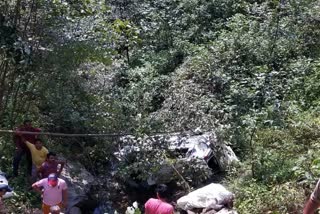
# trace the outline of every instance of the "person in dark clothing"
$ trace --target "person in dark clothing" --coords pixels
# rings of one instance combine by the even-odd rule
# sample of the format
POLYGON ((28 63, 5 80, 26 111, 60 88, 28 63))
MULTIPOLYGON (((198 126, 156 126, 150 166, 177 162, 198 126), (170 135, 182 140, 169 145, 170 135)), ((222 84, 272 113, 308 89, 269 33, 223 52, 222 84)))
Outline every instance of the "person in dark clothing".
POLYGON ((40 179, 41 178, 45 178, 49 176, 49 174, 54 173, 55 173, 59 176, 60 176, 65 164, 65 162, 63 161, 57 160, 56 155, 57 157, 56 153, 52 152, 49 152, 47 155, 46 161, 42 164, 38 171, 40 179))
MULTIPOLYGON (((32 159, 30 151, 23 141, 22 142, 22 137, 27 141, 33 144, 34 144, 37 138, 37 134, 22 134, 22 136, 15 134, 14 137, 14 141, 16 148, 13 160, 13 176, 18 176, 19 167, 20 163, 21 160, 24 155, 26 156, 27 166, 27 174, 31 176, 32 170, 32 159)), ((32 127, 32 123, 31 120, 25 120, 22 126, 19 127, 15 130, 18 131, 39 132, 41 131, 41 129, 32 127)))

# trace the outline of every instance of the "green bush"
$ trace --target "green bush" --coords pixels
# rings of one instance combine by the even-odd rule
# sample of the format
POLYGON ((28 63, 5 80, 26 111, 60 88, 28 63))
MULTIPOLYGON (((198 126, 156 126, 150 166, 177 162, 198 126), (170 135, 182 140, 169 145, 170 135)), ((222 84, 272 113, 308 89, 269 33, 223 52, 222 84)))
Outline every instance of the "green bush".
POLYGON ((297 213, 302 213, 302 211, 305 199, 303 188, 299 186, 293 182, 286 182, 282 184, 271 186, 265 185, 258 182, 252 179, 245 182, 242 182, 238 180, 233 180, 230 185, 230 187, 234 192, 236 196, 236 201, 235 206, 238 212, 241 213, 263 214, 267 213, 274 214, 281 214, 288 213, 293 214, 297 213))

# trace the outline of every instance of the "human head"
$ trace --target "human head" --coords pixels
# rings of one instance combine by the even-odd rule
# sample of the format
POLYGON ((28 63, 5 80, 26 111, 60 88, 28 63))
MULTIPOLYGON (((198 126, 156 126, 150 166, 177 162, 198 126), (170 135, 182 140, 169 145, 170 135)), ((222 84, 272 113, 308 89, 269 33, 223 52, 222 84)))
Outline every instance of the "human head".
POLYGON ((52 152, 49 152, 47 155, 47 161, 50 162, 51 162, 55 161, 56 157, 56 153, 52 152))
POLYGON ((6 193, 7 192, 6 189, 0 189, 0 198, 4 196, 6 193))
POLYGON ((51 173, 50 175, 49 173, 48 180, 48 184, 53 187, 55 187, 57 185, 58 181, 58 175, 55 173, 51 173))
POLYGON ((6 193, 6 192, 10 192, 13 190, 6 184, 0 184, 0 197, 4 196, 6 193))
POLYGON ((23 123, 25 127, 31 127, 32 125, 32 121, 28 119, 26 119, 26 121, 25 119, 23 123))
POLYGON ((43 141, 41 139, 37 138, 36 140, 35 138, 35 144, 34 144, 36 148, 36 149, 41 150, 43 145, 43 141))
POLYGON ((51 206, 50 209, 50 213, 53 214, 60 214, 61 208, 57 205, 53 206, 51 206))
POLYGON ((170 193, 168 189, 167 185, 163 184, 159 184, 156 189, 157 195, 158 198, 161 199, 168 199, 170 197, 170 193))
POLYGON ((5 174, 0 171, 0 196, 1 198, 4 194, 5 195, 6 192, 11 192, 12 190, 13 189, 9 186, 8 181, 5 176, 5 174))

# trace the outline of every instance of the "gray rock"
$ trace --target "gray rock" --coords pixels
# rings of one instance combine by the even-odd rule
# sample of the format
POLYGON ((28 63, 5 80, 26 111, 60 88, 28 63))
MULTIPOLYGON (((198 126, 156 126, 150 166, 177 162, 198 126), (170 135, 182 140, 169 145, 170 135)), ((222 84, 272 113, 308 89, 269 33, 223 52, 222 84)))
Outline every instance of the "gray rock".
POLYGON ((223 208, 223 209, 216 213, 217 214, 238 214, 238 212, 232 209, 223 208))
POLYGON ((80 208, 73 206, 75 207, 70 208, 69 213, 70 214, 81 214, 82 213, 80 209, 80 208))
POLYGON ((84 201, 88 198, 88 194, 90 191, 91 186, 93 185, 95 180, 94 178, 80 163, 71 161, 67 161, 64 168, 62 173, 61 178, 65 180, 68 186, 68 202, 67 213, 77 214, 81 214, 81 210, 77 207, 76 207, 80 202, 84 201))

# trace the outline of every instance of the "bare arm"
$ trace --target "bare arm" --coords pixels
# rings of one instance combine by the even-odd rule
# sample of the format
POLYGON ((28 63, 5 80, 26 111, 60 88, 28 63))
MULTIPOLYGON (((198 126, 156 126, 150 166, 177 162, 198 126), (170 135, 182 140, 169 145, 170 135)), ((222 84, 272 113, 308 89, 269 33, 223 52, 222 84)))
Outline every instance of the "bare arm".
POLYGON ((60 164, 60 167, 58 173, 57 171, 58 176, 60 176, 65 164, 65 162, 63 161, 58 161, 58 164, 60 164))
POLYGON ((40 179, 41 177, 42 179, 43 170, 43 166, 41 166, 38 170, 37 168, 37 173, 40 179))
POLYGON ((314 214, 314 213, 319 206, 320 204, 320 181, 319 179, 314 190, 306 204, 303 211, 303 214, 314 214))
POLYGON ((40 186, 39 188, 35 182, 32 186, 33 189, 37 192, 41 194, 42 194, 42 192, 40 188, 40 186))
POLYGON ((62 202, 64 207, 66 208, 67 207, 68 199, 68 190, 66 189, 62 191, 63 197, 63 201, 62 202))
POLYGON ((319 203, 316 202, 311 199, 309 199, 304 208, 303 213, 304 214, 314 214, 314 213, 319 206, 319 203))

